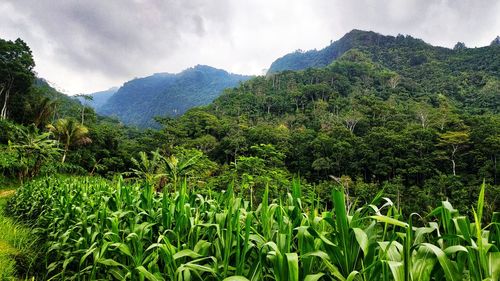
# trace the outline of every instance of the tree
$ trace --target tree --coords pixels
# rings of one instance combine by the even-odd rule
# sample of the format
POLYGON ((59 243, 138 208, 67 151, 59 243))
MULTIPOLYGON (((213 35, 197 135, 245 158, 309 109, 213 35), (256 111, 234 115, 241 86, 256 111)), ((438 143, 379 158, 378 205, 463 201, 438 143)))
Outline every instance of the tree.
POLYGON ((83 100, 82 102, 81 117, 81 125, 84 125, 84 122, 85 110, 87 107, 85 101, 91 101, 93 100, 93 96, 89 95, 81 94, 77 94, 79 95, 75 95, 75 97, 84 99, 83 100))
MULTIPOLYGON (((15 104, 21 104, 22 96, 16 96, 19 94, 25 93, 30 88, 35 76, 34 75, 33 69, 35 65, 31 51, 24 41, 18 39, 13 42, 0 39, 0 97, 3 96, 0 114, 0 120, 5 120, 12 110, 11 106, 15 104)), ((16 108, 20 112, 23 108, 16 108)))
POLYGON ((448 148, 450 154, 449 159, 452 163, 452 171, 454 176, 456 176, 456 158, 457 154, 462 147, 466 145, 469 140, 469 131, 449 131, 451 132, 446 132, 440 135, 438 146, 443 146, 448 148))
POLYGON ((429 120, 431 115, 432 115, 433 109, 428 103, 424 102, 414 103, 415 113, 417 118, 420 122, 422 128, 426 128, 429 124, 429 120))
POLYGON ((356 126, 360 120, 364 117, 362 113, 356 110, 352 110, 343 115, 343 120, 345 123, 345 127, 352 133, 353 133, 356 126))
POLYGON ((467 48, 465 44, 462 42, 457 42, 454 47, 453 50, 463 50, 467 48))
POLYGON ((400 75, 396 74, 394 75, 393 75, 388 79, 388 83, 391 89, 394 89, 398 86, 401 79, 400 75))
POLYGON ((35 108, 33 110, 34 115, 33 118, 33 122, 35 126, 40 128, 44 126, 48 121, 54 112, 56 104, 56 101, 48 97, 43 97, 39 102, 35 104, 35 108))
POLYGON ((64 163, 69 150, 70 146, 75 145, 82 145, 86 144, 91 143, 91 139, 87 136, 89 132, 88 128, 82 125, 77 123, 75 119, 70 118, 66 119, 58 119, 55 124, 51 124, 47 125, 49 131, 53 132, 63 144, 63 154, 61 162, 64 163))

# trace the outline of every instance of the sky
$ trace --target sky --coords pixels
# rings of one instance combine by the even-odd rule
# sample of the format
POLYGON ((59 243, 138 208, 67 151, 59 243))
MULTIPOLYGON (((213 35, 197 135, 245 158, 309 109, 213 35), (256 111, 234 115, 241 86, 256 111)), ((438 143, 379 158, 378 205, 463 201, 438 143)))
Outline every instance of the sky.
POLYGON ((0 38, 11 40, 20 38, 27 42, 33 52, 38 76, 46 79, 68 94, 89 93, 123 85, 126 81, 160 72, 176 73, 198 64, 203 64, 240 74, 262 75, 275 59, 295 50, 321 49, 353 29, 370 30, 386 35, 407 34, 421 39, 433 45, 452 47, 458 41, 464 42, 467 47, 479 47, 487 45, 500 33, 500 1, 495 0, 250 0, 68 0, 0 0, 0 38))

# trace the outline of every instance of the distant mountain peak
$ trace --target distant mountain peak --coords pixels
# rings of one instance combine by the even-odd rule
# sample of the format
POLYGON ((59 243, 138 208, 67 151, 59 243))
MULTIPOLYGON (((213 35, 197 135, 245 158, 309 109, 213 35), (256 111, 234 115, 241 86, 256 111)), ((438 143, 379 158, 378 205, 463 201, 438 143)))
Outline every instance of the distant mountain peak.
POLYGON ((387 48, 398 46, 403 46, 421 49, 432 48, 432 46, 420 39, 407 35, 398 34, 397 36, 383 35, 373 31, 365 31, 357 29, 353 29, 336 41, 331 41, 331 44, 324 48, 319 50, 314 50, 295 52, 286 55, 278 59, 272 63, 268 71, 269 74, 287 70, 300 70, 312 67, 325 67, 348 51, 355 48, 362 49, 387 48))
POLYGON ((500 36, 498 36, 491 42, 490 46, 500 46, 500 36))
POLYGON ((229 73, 224 70, 205 65, 196 65, 177 73, 156 73, 150 76, 134 79, 125 83, 108 99, 104 105, 96 109, 98 113, 109 116, 114 116, 124 123, 141 127, 148 127, 155 126, 154 116, 174 116, 182 114, 187 110, 193 107, 207 105, 221 93, 224 89, 236 86, 239 82, 247 80, 251 77, 229 73))

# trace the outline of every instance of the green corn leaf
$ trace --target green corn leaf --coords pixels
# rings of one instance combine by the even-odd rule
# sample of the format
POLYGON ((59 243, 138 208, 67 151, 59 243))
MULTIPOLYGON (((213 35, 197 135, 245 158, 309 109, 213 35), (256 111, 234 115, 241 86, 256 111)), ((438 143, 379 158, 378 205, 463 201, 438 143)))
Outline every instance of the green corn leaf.
POLYGON ((412 267, 411 272, 412 280, 425 281, 429 281, 431 278, 431 274, 436 262, 437 262, 435 257, 433 253, 428 249, 424 247, 420 247, 417 252, 412 261, 412 267))
POLYGON ((462 280, 462 276, 461 274, 453 263, 449 260, 444 251, 441 250, 441 249, 434 245, 427 243, 423 243, 422 245, 423 247, 427 247, 429 249, 434 253, 438 260, 445 274, 446 280, 451 281, 457 281, 462 280))
POLYGON ((134 258, 134 257, 131 252, 129 247, 126 244, 122 243, 114 243, 109 246, 115 247, 122 253, 132 258, 134 258))
POLYGON ((310 252, 300 256, 302 257, 300 258, 305 258, 313 256, 316 257, 321 258, 323 262, 333 276, 334 276, 339 280, 343 281, 346 279, 345 278, 342 274, 338 268, 338 267, 331 263, 330 258, 327 253, 326 253, 322 251, 313 251, 315 252, 310 252))
POLYGON ((249 281, 246 277, 242 276, 232 276, 228 277, 222 280, 225 281, 249 281))
POLYGON ((189 249, 185 249, 178 252, 173 255, 174 260, 176 260, 185 257, 189 257, 193 259, 199 258, 202 257, 201 255, 194 251, 189 249))
POLYGON ((375 216, 370 216, 370 218, 374 219, 380 222, 386 223, 401 227, 406 228, 409 226, 407 223, 397 220, 393 218, 381 215, 373 215, 375 216))
POLYGON ((116 268, 111 268, 113 269, 109 269, 108 272, 109 273, 115 278, 118 280, 125 280, 126 278, 126 274, 120 270, 116 268))
POLYGON ((207 252, 208 252, 208 250, 212 244, 212 243, 209 242, 205 240, 199 240, 196 244, 194 248, 194 252, 198 253, 198 254, 202 255, 207 252))
POLYGON ((353 265, 353 261, 351 258, 352 253, 349 246, 350 237, 349 236, 349 222, 346 208, 345 203, 345 197, 344 192, 338 189, 334 189, 332 194, 334 205, 335 215, 336 229, 339 235, 339 246, 343 254, 343 257, 338 257, 340 261, 340 268, 343 273, 346 274, 351 271, 351 266, 353 265))
POLYGON ((140 266, 136 267, 136 269, 140 274, 146 278, 151 281, 160 281, 164 280, 163 278, 159 278, 150 272, 143 266, 140 266))
POLYGON ((359 228, 353 228, 354 233, 357 241, 365 256, 368 254, 369 247, 368 243, 369 243, 367 234, 361 229, 359 228))
POLYGON ((403 250, 403 245, 396 241, 388 242, 390 241, 385 241, 381 242, 377 242, 382 251, 384 255, 388 260, 395 261, 402 261, 402 256, 401 254, 403 250))
POLYGON ((405 279, 404 266, 403 262, 391 261, 386 261, 387 265, 388 264, 391 271, 393 277, 395 281, 404 281, 405 279))
POLYGON ((304 281, 317 281, 326 274, 322 273, 318 273, 316 274, 311 274, 307 275, 304 279, 304 281))
POLYGON ((490 252, 488 258, 488 263, 489 273, 491 280, 500 280, 500 252, 490 252))
POLYGON ((108 266, 119 266, 125 268, 127 267, 122 264, 113 260, 114 259, 98 259, 97 262, 98 263, 108 266))
POLYGON ((348 276, 348 277, 346 281, 351 281, 355 280, 355 278, 359 275, 361 274, 357 271, 355 271, 351 272, 348 276))
POLYGON ((445 249, 444 252, 446 255, 450 255, 455 253, 458 252, 463 252, 468 253, 468 251, 465 247, 458 245, 453 245, 455 246, 450 246, 445 249))
POLYGON ((285 255, 287 260, 288 272, 288 280, 293 281, 298 281, 299 279, 299 268, 298 257, 297 253, 286 253, 285 255))
POLYGON ((214 274, 216 273, 214 269, 210 267, 203 265, 201 265, 193 263, 188 263, 183 265, 185 266, 185 267, 196 271, 199 272, 208 272, 214 274))

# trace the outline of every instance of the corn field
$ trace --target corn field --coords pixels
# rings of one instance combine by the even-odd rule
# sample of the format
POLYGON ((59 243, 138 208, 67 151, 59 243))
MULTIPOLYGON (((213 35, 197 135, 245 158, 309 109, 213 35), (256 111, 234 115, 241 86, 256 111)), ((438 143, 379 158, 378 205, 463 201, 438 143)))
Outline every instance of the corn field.
POLYGON ((500 273, 500 213, 493 213, 491 223, 482 223, 485 185, 473 210, 473 219, 460 215, 448 202, 444 202, 425 217, 415 214, 403 217, 389 199, 378 196, 369 204, 357 207, 347 205, 342 188, 332 188, 332 209, 319 206, 302 198, 300 181, 295 180, 287 193, 281 198, 269 198, 267 189, 262 195, 262 201, 257 208, 251 208, 249 202, 236 195, 231 186, 224 192, 201 195, 189 189, 186 183, 180 184, 175 192, 156 192, 152 186, 144 183, 125 183, 119 179, 112 182, 98 178, 48 177, 26 183, 8 203, 11 214, 31 224, 45 244, 40 263, 44 269, 40 279, 65 280, 282 280, 498 280, 500 273))

